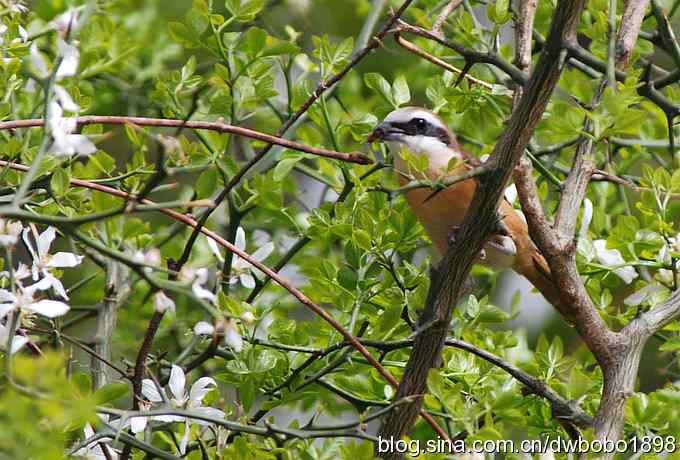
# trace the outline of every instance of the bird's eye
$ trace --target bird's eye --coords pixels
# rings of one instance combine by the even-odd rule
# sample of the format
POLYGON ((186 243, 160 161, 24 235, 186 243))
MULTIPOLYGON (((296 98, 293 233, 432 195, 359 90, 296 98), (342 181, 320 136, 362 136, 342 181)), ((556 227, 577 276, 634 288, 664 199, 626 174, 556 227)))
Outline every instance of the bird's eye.
POLYGON ((418 131, 418 132, 422 132, 426 129, 427 125, 427 123, 425 119, 421 118, 414 118, 412 121, 413 124, 418 131))

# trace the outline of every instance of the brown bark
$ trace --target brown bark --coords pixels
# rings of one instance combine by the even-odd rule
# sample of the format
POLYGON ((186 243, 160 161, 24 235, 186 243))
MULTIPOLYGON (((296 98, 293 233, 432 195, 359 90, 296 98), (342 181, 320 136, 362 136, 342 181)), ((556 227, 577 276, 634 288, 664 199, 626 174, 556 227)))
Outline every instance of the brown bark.
MULTIPOLYGON (((449 327, 452 309, 463 294, 468 276, 474 260, 488 237, 498 226, 497 206, 514 167, 521 157, 547 104, 561 72, 564 60, 563 45, 568 36, 574 35, 585 0, 561 0, 555 11, 550 32, 535 70, 527 84, 524 92, 515 109, 501 138, 496 145, 489 161, 490 172, 483 177, 455 241, 449 249, 433 276, 427 303, 419 321, 421 330, 417 337, 395 399, 422 393, 425 389, 428 370, 439 365, 442 347, 449 327)), ((414 422, 422 402, 420 398, 414 402, 398 406, 386 419, 379 434, 384 438, 399 438, 409 430, 414 422)), ((395 453, 385 453, 383 458, 399 458, 395 453)))

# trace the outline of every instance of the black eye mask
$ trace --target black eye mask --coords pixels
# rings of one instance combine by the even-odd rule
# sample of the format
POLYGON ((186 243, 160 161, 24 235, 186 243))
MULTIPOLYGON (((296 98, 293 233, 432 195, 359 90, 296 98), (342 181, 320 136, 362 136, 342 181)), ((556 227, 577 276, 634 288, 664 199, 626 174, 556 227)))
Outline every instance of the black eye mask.
POLYGON ((391 122, 390 125, 402 131, 406 134, 412 136, 419 135, 436 138, 448 146, 451 140, 446 129, 434 125, 421 118, 414 118, 406 122, 391 122))

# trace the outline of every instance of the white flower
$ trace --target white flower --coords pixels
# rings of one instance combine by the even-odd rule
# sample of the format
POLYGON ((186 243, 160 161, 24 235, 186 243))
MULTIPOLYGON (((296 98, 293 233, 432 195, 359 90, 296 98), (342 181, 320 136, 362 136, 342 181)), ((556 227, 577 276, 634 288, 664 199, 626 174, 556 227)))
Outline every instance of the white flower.
POLYGON ((8 221, 0 218, 0 246, 9 247, 14 246, 17 242, 23 228, 20 222, 16 221, 17 222, 8 221))
POLYGON ((34 41, 29 50, 29 59, 32 66, 38 77, 43 79, 49 77, 49 71, 47 63, 45 59, 38 49, 37 45, 34 41))
MULTIPOLYGON (((130 427, 133 433, 137 434, 145 430, 148 422, 148 417, 144 416, 140 416, 136 417, 131 417, 129 421, 130 427)), ((147 412, 151 405, 145 402, 140 402, 139 405, 140 411, 147 412)))
POLYGON ((21 310, 29 314, 36 313, 51 318, 62 316, 70 310, 70 306, 62 302, 48 299, 38 300, 34 299, 35 293, 40 290, 45 290, 52 286, 52 280, 45 278, 44 279, 30 286, 24 287, 17 282, 16 294, 6 289, 0 289, 0 319, 4 318, 11 311, 21 310))
POLYGON ((85 135, 79 134, 72 134, 77 127, 75 118, 67 118, 63 117, 63 109, 57 102, 53 101, 49 104, 47 124, 53 139, 53 143, 48 152, 54 155, 65 155, 69 156, 75 154, 83 156, 92 154, 96 151, 96 147, 85 135))
MULTIPOLYGON (((49 254, 49 250, 52 243, 56 237, 56 232, 55 228, 50 226, 42 233, 38 236, 34 226, 32 228, 34 238, 36 242, 36 247, 30 242, 28 228, 25 228, 22 235, 24 241, 33 259, 32 271, 33 279, 37 280, 40 273, 47 277, 49 274, 49 268, 70 268, 78 265, 83 261, 83 256, 68 252, 58 252, 55 254, 49 254)), ((50 285, 55 284, 55 279, 51 279, 50 285)), ((63 286, 60 291, 63 292, 63 286)))
POLYGON ((199 321, 194 327, 194 334, 197 335, 213 335, 215 329, 213 325, 205 321, 199 321))
POLYGON ((75 102, 70 95, 62 86, 58 85, 54 85, 54 89, 56 98, 60 105, 64 110, 72 112, 76 112, 80 111, 80 108, 75 102))
MULTIPOLYGON (((230 319, 224 322, 223 331, 225 344, 232 348, 237 353, 241 352, 243 348, 243 340, 235 325, 230 319)), ((215 326, 205 321, 199 321, 194 327, 194 334, 201 336, 212 336, 215 331, 215 326)))
POLYGON ((143 269, 145 272, 150 273, 154 270, 152 267, 156 267, 160 266, 161 262, 161 251, 157 248, 152 248, 145 252, 139 250, 134 253, 132 257, 135 262, 145 265, 143 269))
POLYGON ((241 352, 243 348, 243 340, 239 332, 235 326, 231 321, 227 321, 225 325, 225 329, 224 333, 225 343, 233 349, 237 353, 241 352))
POLYGON ((58 52, 62 59, 56 73, 56 79, 58 80, 62 78, 76 75, 77 70, 79 63, 79 50, 73 45, 68 43, 60 38, 57 41, 57 46, 58 52))
MULTIPOLYGON (((28 338, 20 335, 15 334, 12 340, 11 346, 10 353, 14 353, 21 349, 28 342, 28 338)), ((6 349, 9 337, 9 333, 8 328, 4 325, 0 323, 0 349, 6 349)))
MULTIPOLYGON (((248 289, 255 288, 255 280, 252 271, 252 264, 234 253, 231 267, 232 273, 229 283, 234 284, 238 282, 248 289)), ((251 258, 258 262, 263 262, 272 252, 275 245, 271 242, 267 242, 259 247, 256 251, 251 254, 251 258)), ((245 233, 242 227, 238 227, 234 244, 240 251, 246 251, 246 244, 245 233)))
POLYGON ((154 296, 154 302, 155 310, 160 313, 163 313, 169 310, 174 313, 176 308, 174 301, 167 296, 163 291, 158 291, 154 296))
MULTIPOLYGON (((593 241, 596 259, 602 264, 608 266, 618 266, 626 263, 619 251, 615 249, 606 249, 607 242, 603 239, 600 239, 593 241)), ((634 268, 635 267, 627 266, 615 268, 613 272, 628 285, 639 275, 634 268)))
POLYGON ((65 35, 69 29, 72 31, 77 29, 79 22, 79 9, 75 8, 71 8, 66 11, 52 20, 49 24, 62 35, 65 35))
POLYGON ((592 201, 587 198, 585 198, 583 202, 583 209, 584 207, 582 218, 581 226, 579 230, 579 238, 586 238, 587 236, 588 229, 592 220, 593 214, 593 206, 592 201))
MULTIPOLYGON (((212 377, 203 377, 197 380, 191 387, 187 395, 186 388, 186 377, 181 367, 173 365, 171 371, 168 387, 170 395, 163 389, 159 391, 154 382, 149 379, 142 380, 142 393, 151 403, 165 405, 171 408, 187 410, 214 418, 224 418, 225 414, 221 410, 210 407, 202 406, 203 399, 210 390, 218 385, 212 377)), ((188 443, 191 424, 208 425, 212 423, 201 420, 191 419, 175 415, 161 415, 153 417, 155 420, 167 422, 185 422, 184 434, 180 444, 180 452, 182 456, 186 453, 186 447, 188 443)))
POLYGON ((29 11, 28 7, 25 6, 21 0, 7 0, 5 3, 10 12, 20 13, 24 13, 29 11))
MULTIPOLYGON (((107 445, 112 440, 108 438, 99 439, 88 444, 76 452, 75 455, 79 457, 83 457, 89 460, 116 460, 120 457, 117 451, 107 445)), ((96 434, 93 428, 88 422, 84 428, 84 432, 85 440, 91 439, 96 434)), ((101 416, 106 422, 106 417, 101 416)))
POLYGON ((654 297, 655 294, 665 291, 664 287, 656 283, 652 283, 646 285, 640 289, 636 291, 624 299, 624 304, 628 306, 636 306, 641 304, 647 300, 654 297))
POLYGON ((196 297, 207 300, 213 303, 217 301, 216 295, 211 291, 202 286, 207 282, 208 276, 208 270, 205 268, 200 268, 195 271, 195 279, 192 285, 192 291, 196 297))
POLYGON ((26 42, 28 39, 28 34, 25 28, 20 25, 18 27, 18 32, 23 42, 26 42))
POLYGON ((242 321, 248 324, 253 323, 255 320, 256 319, 254 314, 252 312, 248 311, 245 311, 240 317, 242 321))

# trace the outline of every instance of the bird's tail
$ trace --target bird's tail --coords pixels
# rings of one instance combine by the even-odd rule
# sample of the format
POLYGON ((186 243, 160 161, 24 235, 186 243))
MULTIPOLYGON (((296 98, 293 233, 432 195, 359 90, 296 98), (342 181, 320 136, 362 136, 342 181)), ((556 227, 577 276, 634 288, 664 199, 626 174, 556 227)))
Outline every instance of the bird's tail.
POLYGON ((560 293, 551 275, 550 269, 545 259, 540 253, 531 239, 526 235, 521 239, 525 241, 515 241, 518 247, 517 257, 513 266, 513 269, 528 279, 532 284, 543 296, 547 301, 560 310, 561 302, 560 293))

